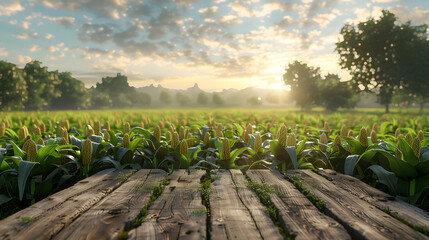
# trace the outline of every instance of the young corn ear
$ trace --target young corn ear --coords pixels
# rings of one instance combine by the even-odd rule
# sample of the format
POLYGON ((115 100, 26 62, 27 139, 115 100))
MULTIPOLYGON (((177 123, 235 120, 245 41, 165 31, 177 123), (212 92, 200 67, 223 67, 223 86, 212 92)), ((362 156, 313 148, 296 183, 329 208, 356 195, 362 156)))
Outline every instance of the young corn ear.
POLYGON ((130 135, 129 137, 128 133, 125 133, 122 140, 122 147, 127 148, 131 147, 130 146, 130 135))
POLYGON ((421 129, 418 133, 419 140, 422 141, 423 141, 424 137, 423 131, 421 129))
POLYGON ((40 138, 37 140, 37 144, 40 145, 44 146, 45 145, 43 140, 44 139, 40 138))
POLYGON ((346 137, 347 135, 347 129, 345 125, 342 125, 340 129, 340 136, 342 137, 346 137))
POLYGON ((35 142, 31 139, 29 139, 25 142, 27 143, 26 150, 25 150, 27 154, 27 161, 34 162, 35 162, 37 154, 37 146, 35 142))
POLYGON ((188 147, 193 147, 193 141, 194 143, 193 136, 189 131, 186 138, 189 139, 187 141, 188 147))
POLYGON ((62 127, 63 127, 68 131, 70 129, 70 125, 68 120, 65 120, 61 122, 60 125, 62 127))
POLYGON ((368 137, 367 133, 366 128, 362 127, 359 134, 359 141, 363 147, 367 147, 368 145, 368 137))
POLYGON ((182 141, 180 144, 180 153, 186 157, 188 156, 188 146, 187 141, 182 141))
POLYGON ((373 131, 377 132, 378 128, 378 127, 377 123, 373 123, 372 127, 372 131, 373 131))
POLYGON ((339 146, 341 146, 342 145, 341 138, 339 135, 336 135, 333 142, 332 147, 333 151, 339 151, 339 146))
POLYGON ((373 131, 372 129, 371 133, 370 138, 371 136, 371 141, 374 145, 377 141, 377 135, 374 129, 373 131))
POLYGON ((216 137, 222 138, 223 137, 224 137, 223 133, 222 129, 223 131, 223 127, 220 123, 216 128, 216 137))
POLYGON ((154 138, 158 140, 159 142, 161 139, 161 129, 159 125, 157 125, 154 130, 153 134, 154 138))
POLYGON ((179 144, 179 134, 176 132, 175 131, 172 135, 172 138, 171 145, 173 149, 176 149, 179 144))
POLYGON ((365 129, 367 134, 367 137, 370 136, 371 132, 370 128, 368 125, 365 129))
POLYGON ((260 134, 258 132, 255 136, 255 139, 253 148, 255 152, 258 152, 261 147, 262 149, 262 139, 260 134))
POLYGON ((324 133, 322 133, 319 138, 319 142, 322 144, 327 145, 328 143, 328 139, 326 134, 324 133))
POLYGON ((398 127, 395 131, 395 138, 398 138, 400 134, 400 128, 398 127))
POLYGON ((297 143, 295 134, 294 133, 290 133, 287 138, 287 146, 296 146, 297 143))
POLYGON ((413 143, 413 139, 411 134, 409 133, 408 132, 405 136, 405 139, 407 143, 408 143, 411 147, 413 143))
POLYGON ((92 129, 88 129, 87 134, 87 135, 90 139, 93 134, 94 136, 94 130, 92 129))
POLYGON ((222 141, 222 150, 221 159, 224 160, 229 160, 230 156, 230 143, 228 139, 229 138, 224 138, 222 141))
POLYGON ((130 130, 130 124, 131 123, 127 122, 123 125, 124 133, 128 133, 130 130))
POLYGON ((354 131, 353 130, 349 130, 347 134, 347 137, 354 137, 354 131))
POLYGON ((95 121, 94 126, 94 131, 98 136, 98 134, 101 130, 101 125, 99 121, 97 121, 99 120, 95 121))
POLYGON ((103 137, 106 141, 110 141, 110 134, 106 131, 104 131, 103 136, 103 137))
POLYGON ((32 132, 36 135, 41 135, 41 129, 36 125, 34 125, 32 129, 32 132))
POLYGON ((39 126, 40 129, 42 133, 45 132, 46 132, 46 126, 43 121, 40 121, 39 126))
POLYGON ((92 154, 93 150, 92 141, 89 139, 85 139, 82 145, 81 153, 82 161, 83 166, 89 166, 91 162, 92 158, 92 154))
POLYGON ((246 131, 247 135, 252 134, 253 134, 253 127, 251 123, 249 123, 246 128, 246 131))
POLYGON ((26 126, 23 126, 23 127, 19 129, 19 141, 21 141, 27 137, 28 135, 28 130, 26 126))
POLYGON ((413 141, 412 145, 412 149, 414 153, 417 158, 420 158, 421 144, 420 138, 418 136, 414 138, 413 141))
POLYGON ((283 146, 284 147, 286 146, 287 140, 287 129, 285 125, 281 125, 277 133, 277 137, 279 144, 283 146))
POLYGON ((395 154, 396 158, 401 159, 402 159, 402 154, 400 150, 400 142, 398 138, 397 143, 397 149, 395 149, 395 154))
POLYGON ((0 137, 3 137, 5 135, 6 127, 5 123, 1 123, 0 126, 0 137))
POLYGON ((167 131, 166 135, 166 139, 167 141, 171 140, 172 136, 171 132, 169 131, 167 131))
POLYGON ((203 143, 206 145, 208 145, 210 140, 211 136, 210 132, 207 131, 204 136, 203 143))
POLYGON ((105 129, 109 131, 111 130, 110 123, 109 121, 106 121, 103 127, 105 129))
POLYGON ((179 140, 181 140, 185 138, 185 130, 184 126, 181 126, 179 130, 179 140))
POLYGON ((142 121, 141 121, 139 126, 142 128, 146 127, 145 126, 144 122, 142 121))
POLYGON ((324 125, 324 130, 328 132, 329 134, 330 130, 330 127, 328 121, 325 120, 324 125))

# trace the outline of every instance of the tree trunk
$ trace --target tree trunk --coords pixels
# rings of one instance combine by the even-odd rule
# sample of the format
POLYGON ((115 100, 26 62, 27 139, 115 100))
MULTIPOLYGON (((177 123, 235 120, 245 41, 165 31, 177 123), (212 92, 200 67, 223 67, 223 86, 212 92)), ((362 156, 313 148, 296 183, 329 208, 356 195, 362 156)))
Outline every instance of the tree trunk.
POLYGON ((389 110, 389 104, 385 104, 385 113, 390 113, 389 110))

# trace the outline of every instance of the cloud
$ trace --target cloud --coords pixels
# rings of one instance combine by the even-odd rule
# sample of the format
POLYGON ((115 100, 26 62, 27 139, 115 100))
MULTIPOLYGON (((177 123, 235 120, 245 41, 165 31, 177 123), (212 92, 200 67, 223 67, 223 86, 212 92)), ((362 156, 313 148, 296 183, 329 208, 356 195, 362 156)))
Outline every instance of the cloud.
POLYGON ((8 53, 4 48, 0 48, 0 57, 7 57, 8 55, 8 53))
POLYGON ((398 2, 405 2, 409 0, 372 0, 373 3, 383 3, 398 2))
POLYGON ((31 45, 28 47, 28 51, 33 52, 40 51, 41 49, 39 46, 35 45, 31 45))
POLYGON ((50 39, 54 38, 54 35, 47 33, 49 34, 46 34, 44 38, 49 40, 50 39))
POLYGON ((91 41, 97 43, 103 43, 111 39, 113 32, 113 27, 109 25, 105 24, 99 24, 86 23, 82 24, 79 30, 79 39, 82 41, 91 41))
POLYGON ((10 16, 14 15, 19 12, 24 10, 24 8, 19 2, 15 1, 10 1, 6 0, 6 2, 3 2, 0 6, 0 16, 10 16))
POLYGON ((30 25, 31 25, 31 23, 27 21, 23 21, 22 20, 21 25, 24 29, 28 30, 30 25))
POLYGON ((29 56, 18 55, 17 58, 18 63, 21 64, 25 64, 32 61, 32 58, 29 56))
POLYGON ((386 8, 390 11, 394 13, 400 22, 404 23, 407 21, 411 21, 412 25, 419 24, 429 24, 429 10, 425 9, 421 6, 415 7, 411 10, 406 6, 397 5, 397 6, 386 8))
POLYGON ((204 19, 205 18, 210 18, 216 15, 218 8, 217 6, 211 6, 213 7, 200 9, 198 11, 204 19))
POLYGON ((51 17, 45 16, 42 18, 46 19, 50 20, 50 21, 65 27, 65 28, 69 28, 75 25, 75 18, 73 17, 68 17, 64 16, 60 17, 51 17))
POLYGON ((20 39, 34 39, 38 37, 38 33, 24 33, 20 34, 14 36, 20 39))
POLYGON ((281 21, 275 23, 275 25, 276 25, 281 28, 285 28, 291 26, 294 22, 294 20, 289 16, 284 16, 281 21))

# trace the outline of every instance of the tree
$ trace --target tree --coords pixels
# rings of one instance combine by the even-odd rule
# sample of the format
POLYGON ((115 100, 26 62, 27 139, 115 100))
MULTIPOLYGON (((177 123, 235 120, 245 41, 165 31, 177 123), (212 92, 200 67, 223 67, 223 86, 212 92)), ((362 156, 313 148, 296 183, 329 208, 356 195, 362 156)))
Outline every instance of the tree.
POLYGON ((172 97, 169 91, 165 90, 163 90, 162 92, 161 90, 160 97, 160 101, 164 104, 166 105, 170 105, 172 102, 172 97))
POLYGON ((112 101, 112 106, 118 108, 131 107, 135 101, 132 97, 136 90, 136 89, 128 85, 127 77, 118 73, 116 77, 103 77, 101 83, 96 83, 96 89, 98 92, 107 94, 112 101))
POLYGON ((415 43, 426 37, 426 27, 418 26, 411 26, 409 22, 401 25, 394 24, 397 19, 393 13, 383 10, 381 18, 377 20, 371 18, 365 22, 361 22, 357 26, 346 24, 341 30, 342 39, 336 45, 336 49, 340 56, 340 66, 344 69, 349 70, 352 77, 353 86, 359 91, 364 91, 377 93, 378 98, 378 102, 385 106, 386 112, 389 112, 389 105, 391 102, 393 93, 407 87, 410 81, 407 77, 406 73, 412 63, 408 62, 410 56, 407 52, 415 50, 415 43))
POLYGON ((58 75, 61 82, 58 86, 61 96, 56 98, 52 101, 52 108, 57 109, 87 109, 90 105, 91 99, 87 89, 85 87, 83 82, 72 77, 72 74, 69 72, 63 72, 58 75))
POLYGON ((318 89, 317 84, 321 80, 320 69, 318 68, 311 67, 304 63, 296 61, 287 66, 285 70, 286 72, 283 77, 285 84, 291 86, 291 94, 297 105, 303 109, 310 110, 312 106, 317 100, 317 93, 318 89))
POLYGON ((319 101, 327 110, 334 111, 341 107, 346 108, 351 108, 355 106, 359 100, 359 96, 355 93, 350 84, 350 82, 341 82, 339 76, 336 74, 328 74, 323 81, 319 84, 319 101))
POLYGON ((249 97, 247 100, 247 103, 253 106, 258 106, 262 105, 262 98, 257 96, 251 96, 253 97, 249 97))
POLYGON ((58 76, 58 71, 50 72, 47 69, 47 67, 41 67, 41 62, 37 61, 33 61, 26 64, 24 68, 26 84, 27 85, 28 97, 25 103, 25 108, 30 110, 39 109, 47 109, 50 105, 53 99, 60 97, 61 93, 58 87, 60 80, 58 76))
POLYGON ((136 91, 133 95, 132 98, 135 99, 134 106, 139 107, 145 107, 150 105, 151 103, 151 96, 149 94, 141 92, 136 91))
POLYGON ((206 105, 208 104, 210 99, 209 98, 208 94, 202 91, 198 94, 197 99, 197 103, 202 105, 206 105))
POLYGON ((218 105, 216 106, 220 106, 224 105, 225 101, 223 97, 218 93, 214 93, 212 99, 213 104, 218 105))
POLYGON ((185 106, 189 104, 190 102, 190 97, 187 95, 181 92, 177 92, 176 95, 176 100, 180 105, 185 106))
POLYGON ((107 93, 98 91, 96 88, 92 87, 91 88, 89 91, 91 96, 91 108, 94 109, 107 108, 112 107, 112 101, 108 94, 107 93))
POLYGON ((5 61, 0 61, 0 106, 1 110, 20 110, 24 108, 24 103, 27 99, 27 88, 25 78, 22 70, 16 67, 16 65, 5 61))

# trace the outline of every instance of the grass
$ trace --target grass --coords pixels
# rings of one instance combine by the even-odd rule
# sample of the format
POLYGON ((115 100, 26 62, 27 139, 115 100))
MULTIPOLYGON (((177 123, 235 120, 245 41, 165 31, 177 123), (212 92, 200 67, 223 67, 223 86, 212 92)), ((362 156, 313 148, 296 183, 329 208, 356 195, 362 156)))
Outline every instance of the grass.
POLYGON ((279 230, 280 234, 285 238, 283 239, 295 239, 296 236, 292 235, 283 229, 280 225, 279 221, 278 210, 272 202, 271 199, 270 194, 273 193, 277 195, 281 195, 279 192, 265 183, 260 183, 253 181, 244 173, 245 177, 246 177, 248 186, 253 190, 260 200, 263 205, 267 208, 266 213, 268 214, 279 230))
POLYGON ((285 173, 285 178, 289 181, 308 199, 309 199, 318 210, 323 213, 325 212, 325 208, 326 202, 318 198, 307 189, 304 187, 301 181, 298 177, 286 174, 285 173))
POLYGON ((149 201, 142 209, 140 213, 140 216, 135 222, 130 229, 126 229, 128 230, 122 232, 118 238, 119 240, 123 240, 127 239, 127 235, 129 231, 136 228, 141 225, 144 220, 147 216, 149 208, 151 207, 157 198, 161 195, 165 188, 169 183, 169 182, 166 177, 165 177, 158 186, 150 186, 149 190, 150 189, 153 191, 149 201))
POLYGON ((25 217, 18 220, 18 222, 22 224, 26 224, 34 220, 35 218, 36 217, 30 218, 32 217, 25 217))
POLYGON ((404 219, 397 215, 393 215, 390 211, 389 209, 380 209, 384 212, 388 214, 406 225, 423 234, 429 237, 429 232, 427 228, 421 226, 415 225, 408 221, 404 219))

